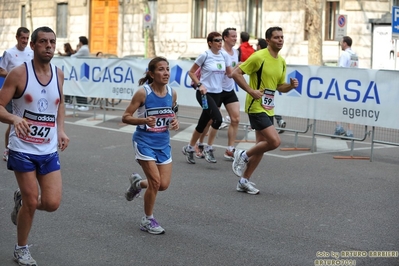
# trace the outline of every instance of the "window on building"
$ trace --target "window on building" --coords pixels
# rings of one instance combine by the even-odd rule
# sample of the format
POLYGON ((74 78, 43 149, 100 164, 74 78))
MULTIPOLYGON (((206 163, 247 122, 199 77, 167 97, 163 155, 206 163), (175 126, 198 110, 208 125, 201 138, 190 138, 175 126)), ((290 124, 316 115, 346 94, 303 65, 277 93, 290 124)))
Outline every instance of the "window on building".
POLYGON ((21 27, 25 27, 27 26, 26 23, 26 7, 27 6, 23 5, 21 7, 21 27))
POLYGON ((192 38, 206 38, 207 18, 207 0, 195 0, 193 1, 192 24, 192 38))
POLYGON ((56 33, 58 38, 67 38, 68 31, 67 33, 68 25, 68 3, 58 3, 57 6, 57 16, 56 29, 56 33))
POLYGON ((324 29, 325 31, 324 40, 328 41, 330 40, 334 40, 335 38, 335 29, 336 17, 339 13, 339 1, 328 1, 326 2, 325 13, 325 20, 324 29))
POLYGON ((250 35, 252 37, 259 38, 257 37, 262 37, 264 35, 261 31, 261 25, 262 5, 262 0, 247 0, 246 24, 246 30, 250 35))
POLYGON ((399 0, 392 0, 392 6, 399 6, 399 0))

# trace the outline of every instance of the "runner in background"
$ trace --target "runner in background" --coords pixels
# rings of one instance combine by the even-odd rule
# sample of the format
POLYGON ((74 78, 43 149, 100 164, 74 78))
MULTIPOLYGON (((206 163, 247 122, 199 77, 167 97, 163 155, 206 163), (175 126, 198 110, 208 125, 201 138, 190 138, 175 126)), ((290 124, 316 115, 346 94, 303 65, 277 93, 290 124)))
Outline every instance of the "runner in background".
POLYGON ((222 90, 222 83, 223 79, 226 75, 230 77, 232 71, 230 57, 222 50, 222 35, 217 32, 210 32, 207 37, 208 50, 198 56, 190 70, 189 75, 196 87, 196 99, 203 109, 196 127, 193 132, 190 140, 188 144, 182 148, 182 152, 185 156, 188 163, 195 164, 194 154, 195 150, 195 146, 202 133, 207 129, 207 124, 212 121, 211 127, 216 131, 210 131, 207 144, 204 147, 204 156, 206 161, 210 163, 217 163, 213 153, 213 143, 216 137, 216 133, 222 122, 222 116, 218 107, 222 90), (200 80, 196 75, 196 71, 200 68, 201 73, 200 80))
POLYGON ((239 87, 247 92, 245 110, 248 114, 251 127, 255 130, 256 144, 247 151, 240 150, 236 150, 234 154, 234 160, 232 166, 233 172, 240 178, 236 187, 236 191, 252 194, 258 194, 259 192, 254 183, 249 181, 250 178, 262 159, 265 152, 276 149, 280 145, 281 141, 279 136, 273 125, 274 107, 274 95, 276 90, 285 93, 297 87, 298 83, 297 79, 290 78, 290 83, 286 83, 286 61, 278 54, 284 43, 284 37, 282 28, 278 27, 272 27, 267 30, 265 35, 268 47, 255 53, 237 68, 233 72, 233 77, 239 87), (249 85, 242 75, 247 74, 250 76, 249 85))
MULTIPOLYGON (((267 48, 267 43, 265 39, 261 38, 258 39, 257 47, 257 51, 267 48)), ((280 115, 275 115, 276 121, 279 128, 284 128, 286 127, 286 123, 280 115)), ((277 133, 281 134, 285 132, 283 129, 281 129, 277 131, 279 132, 277 133)))
MULTIPOLYGON (((17 44, 4 52, 1 60, 0 61, 0 76, 5 78, 10 71, 14 68, 24 63, 33 59, 33 53, 32 49, 28 46, 29 40, 29 36, 30 32, 26 27, 21 27, 17 29, 16 36, 17 44)), ((8 149, 9 137, 11 126, 12 125, 8 125, 8 127, 5 133, 5 149, 3 153, 3 160, 6 161, 8 160, 8 155, 9 151, 8 149)), ((6 108, 8 112, 12 113, 12 100, 7 104, 6 108)))
MULTIPOLYGON (((228 117, 230 123, 228 127, 228 145, 224 154, 224 158, 228 160, 233 160, 234 156, 235 146, 234 146, 237 134, 240 117, 240 104, 237 96, 235 92, 235 88, 236 88, 234 80, 225 75, 222 82, 222 86, 223 90, 220 96, 220 101, 218 105, 219 109, 223 103, 228 113, 227 119, 228 117)), ((226 28, 222 34, 223 41, 224 41, 222 49, 229 56, 232 63, 233 70, 238 64, 238 51, 232 47, 236 46, 237 38, 236 28, 226 28)), ((209 122, 207 127, 201 135, 199 141, 196 146, 196 152, 195 154, 196 158, 204 158, 203 149, 204 151, 204 141, 207 132, 209 135, 216 134, 215 132, 208 132, 208 128, 210 127, 209 131, 216 131, 211 127, 209 122)))

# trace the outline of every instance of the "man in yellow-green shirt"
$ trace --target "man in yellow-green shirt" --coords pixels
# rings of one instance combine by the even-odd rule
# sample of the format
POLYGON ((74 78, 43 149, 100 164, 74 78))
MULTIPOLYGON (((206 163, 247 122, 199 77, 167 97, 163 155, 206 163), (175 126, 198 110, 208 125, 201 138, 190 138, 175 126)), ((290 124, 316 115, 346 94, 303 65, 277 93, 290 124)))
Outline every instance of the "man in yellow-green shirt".
POLYGON ((234 70, 232 76, 238 85, 247 93, 245 105, 245 110, 248 114, 251 127, 255 129, 256 143, 253 147, 246 151, 236 149, 234 155, 234 159, 232 167, 233 171, 240 179, 237 185, 237 191, 244 192, 255 195, 260 192, 249 179, 260 162, 265 152, 276 149, 280 144, 280 138, 273 124, 274 110, 274 95, 276 90, 283 93, 288 92, 298 86, 298 81, 294 78, 290 78, 290 83, 286 83, 286 62, 278 53, 282 49, 284 42, 284 38, 282 28, 278 27, 272 27, 267 30, 265 35, 268 47, 252 54, 247 60, 234 70), (249 85, 245 80, 243 76, 245 74, 249 75, 249 85))

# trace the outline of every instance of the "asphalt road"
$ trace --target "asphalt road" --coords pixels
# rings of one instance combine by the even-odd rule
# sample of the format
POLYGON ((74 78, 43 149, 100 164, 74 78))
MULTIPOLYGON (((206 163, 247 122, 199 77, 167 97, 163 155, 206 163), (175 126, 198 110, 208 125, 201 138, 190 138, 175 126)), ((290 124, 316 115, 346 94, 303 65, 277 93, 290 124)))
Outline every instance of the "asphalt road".
MULTIPOLYGON (((141 168, 134 160, 131 139, 132 126, 123 125, 120 121, 121 111, 106 111, 109 119, 104 123, 98 113, 96 119, 91 118, 93 114, 91 110, 77 116, 67 115, 66 131, 71 140, 69 148, 60 154, 63 179, 63 199, 59 210, 53 213, 37 212, 29 240, 32 255, 40 265, 70 265, 74 266, 99 265, 296 265, 304 266, 330 262, 336 258, 344 265, 399 265, 399 216, 398 212, 399 192, 399 148, 383 147, 375 151, 375 160, 335 160, 336 151, 313 152, 284 152, 277 150, 265 156, 252 178, 260 192, 259 196, 240 193, 235 190, 238 178, 232 173, 231 162, 223 160, 223 147, 226 143, 226 130, 220 131, 216 143, 217 164, 210 164, 202 160, 197 160, 197 164, 189 166, 181 152, 181 147, 186 144, 195 120, 182 120, 181 130, 172 133, 173 161, 174 165, 172 182, 168 190, 158 194, 154 215, 165 230, 167 234, 154 236, 139 230, 139 223, 143 213, 143 196, 131 202, 125 201, 124 192, 128 185, 128 178, 133 170, 143 175, 141 168), (369 253, 369 251, 396 251, 392 253, 369 253), (344 251, 362 251, 349 253, 344 251)), ((12 258, 13 247, 16 242, 16 229, 10 220, 16 183, 13 173, 7 170, 5 162, 1 162, 0 201, 0 266, 16 265, 12 258)), ((285 133, 281 135, 283 146, 293 146, 293 136, 285 133)), ((369 156, 369 150, 358 149, 357 155, 369 156)), ((5 131, 6 125, 0 124, 1 135, 5 131)), ((244 148, 253 143, 240 143, 244 148)), ((244 132, 240 130, 239 137, 243 138, 244 132)))

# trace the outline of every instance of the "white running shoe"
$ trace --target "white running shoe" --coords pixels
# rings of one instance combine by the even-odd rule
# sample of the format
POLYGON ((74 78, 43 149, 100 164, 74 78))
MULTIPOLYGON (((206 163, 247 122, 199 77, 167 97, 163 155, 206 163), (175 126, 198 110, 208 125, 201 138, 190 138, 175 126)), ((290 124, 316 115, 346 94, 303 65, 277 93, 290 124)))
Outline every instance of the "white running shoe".
POLYGON ((148 219, 145 217, 143 217, 140 225, 140 229, 143 231, 145 231, 151 234, 161 234, 165 233, 165 231, 158 223, 155 219, 155 218, 148 219))
POLYGON ((245 192, 252 195, 255 195, 259 193, 259 190, 254 187, 255 184, 252 182, 239 183, 241 182, 239 181, 237 185, 236 190, 239 192, 245 192))
POLYGON ((232 169, 236 176, 237 175, 238 177, 242 177, 244 172, 246 168, 247 162, 245 162, 241 155, 244 151, 245 150, 240 150, 236 149, 234 153, 234 160, 232 164, 232 169))
POLYGON ((194 154, 194 150, 189 150, 188 146, 184 146, 182 149, 182 153, 185 155, 186 159, 187 162, 191 164, 195 164, 194 154))
POLYGON ((223 122, 222 123, 219 128, 219 130, 223 129, 228 127, 228 124, 223 122))
POLYGON ((216 163, 217 161, 214 156, 213 151, 213 149, 209 149, 211 150, 206 151, 208 150, 204 150, 203 152, 205 159, 208 163, 216 163))
POLYGON ((130 179, 130 185, 126 192, 125 193, 125 197, 127 201, 132 201, 133 199, 138 197, 141 191, 142 190, 137 188, 137 183, 141 181, 142 179, 142 178, 139 174, 135 173, 134 173, 130 176, 129 181, 130 179))
POLYGON ((21 266, 37 266, 37 264, 35 260, 32 257, 29 250, 28 246, 27 246, 17 249, 15 245, 14 254, 14 260, 21 266))
POLYGON ((85 106, 81 106, 77 108, 79 111, 89 111, 89 107, 85 106))
POLYGON ((19 211, 22 206, 22 198, 21 193, 19 187, 14 193, 14 207, 12 212, 11 213, 11 220, 14 225, 17 225, 17 216, 19 211))
POLYGON ((9 153, 9 149, 5 149, 3 153, 3 161, 7 161, 6 162, 8 161, 9 153))

